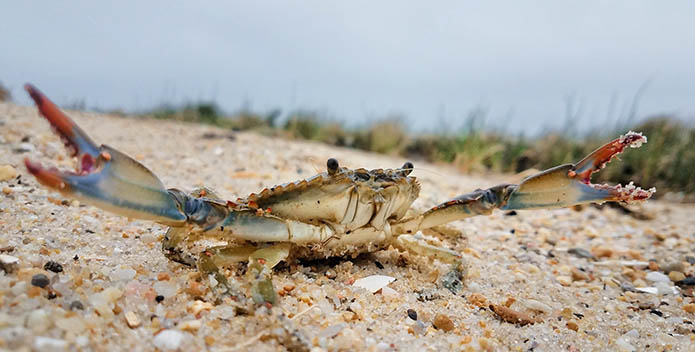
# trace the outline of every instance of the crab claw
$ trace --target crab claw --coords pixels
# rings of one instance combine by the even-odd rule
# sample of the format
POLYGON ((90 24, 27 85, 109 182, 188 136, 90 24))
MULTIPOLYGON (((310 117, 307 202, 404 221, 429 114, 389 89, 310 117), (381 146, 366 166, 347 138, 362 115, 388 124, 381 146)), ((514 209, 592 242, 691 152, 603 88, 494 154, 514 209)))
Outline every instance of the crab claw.
POLYGON ((136 161, 124 154, 110 147, 104 145, 97 147, 87 134, 83 131, 51 101, 37 89, 28 83, 25 88, 35 102, 42 116, 44 116, 59 135, 72 155, 78 157, 78 166, 76 172, 62 172, 54 168, 44 168, 40 163, 31 161, 27 157, 24 161, 28 171, 36 177, 39 182, 66 195, 115 213, 130 217, 155 221, 169 225, 180 224, 187 219, 175 198, 163 186, 160 181, 152 172, 136 161))
POLYGON ((591 184, 591 175, 601 170, 614 157, 622 152, 627 147, 636 148, 647 142, 647 138, 640 133, 630 132, 600 147, 577 163, 558 166, 529 177, 512 190, 506 203, 501 209, 520 209, 539 208, 562 207, 585 203, 602 203, 608 201, 628 203, 647 200, 655 191, 655 187, 645 191, 631 183, 626 186, 618 185, 591 184))

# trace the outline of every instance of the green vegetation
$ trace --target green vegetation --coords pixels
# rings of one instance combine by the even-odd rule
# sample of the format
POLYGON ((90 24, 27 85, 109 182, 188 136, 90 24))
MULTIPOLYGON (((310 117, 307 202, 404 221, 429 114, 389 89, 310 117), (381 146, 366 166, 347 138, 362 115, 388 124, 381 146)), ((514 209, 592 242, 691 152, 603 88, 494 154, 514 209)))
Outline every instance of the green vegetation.
POLYGON ((401 156, 410 159, 449 163, 453 164, 463 172, 496 172, 517 173, 531 168, 545 169, 556 165, 578 161, 603 143, 630 130, 643 132, 648 138, 649 142, 638 150, 632 150, 620 156, 623 162, 610 164, 596 178, 600 181, 627 183, 631 180, 643 186, 656 186, 661 196, 667 191, 686 194, 688 199, 695 199, 695 127, 667 116, 655 117, 638 124, 584 135, 572 135, 568 132, 554 132, 532 138, 487 130, 480 126, 480 114, 472 114, 463 128, 455 133, 447 132, 418 135, 408 133, 401 119, 397 117, 389 117, 359 128, 347 128, 341 123, 325 118, 319 112, 304 110, 292 112, 281 123, 279 110, 273 110, 267 113, 258 113, 246 108, 226 117, 215 103, 201 103, 187 105, 181 108, 163 107, 145 115, 159 118, 210 124, 239 131, 254 131, 263 134, 323 142, 332 145, 401 156))
POLYGON ((11 94, 8 88, 6 88, 0 81, 0 102, 10 102, 12 99, 11 94))

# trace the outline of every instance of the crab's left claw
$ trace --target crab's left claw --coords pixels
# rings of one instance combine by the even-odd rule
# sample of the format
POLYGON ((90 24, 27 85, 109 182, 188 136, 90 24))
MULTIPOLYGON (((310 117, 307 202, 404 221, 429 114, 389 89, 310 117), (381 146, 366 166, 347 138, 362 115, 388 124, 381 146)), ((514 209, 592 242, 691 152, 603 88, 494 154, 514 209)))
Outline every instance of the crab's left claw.
POLYGON ((631 183, 626 186, 620 185, 611 186, 591 183, 591 175, 601 170, 612 158, 620 153, 627 147, 636 148, 647 142, 647 138, 640 133, 628 132, 628 133, 602 146, 577 163, 558 166, 529 177, 523 181, 516 187, 511 189, 505 204, 501 206, 502 210, 562 207, 585 203, 600 203, 608 201, 628 203, 636 201, 643 201, 651 197, 656 188, 645 190, 635 186, 631 183))
POLYGON ((52 102, 36 88, 28 84, 24 87, 35 102, 40 112, 50 123, 54 129, 61 137, 73 156, 78 157, 78 166, 76 172, 62 172, 54 168, 48 169, 33 161, 25 159, 27 170, 36 177, 39 182, 68 196, 74 197, 101 208, 118 214, 140 219, 152 220, 169 225, 180 225, 187 219, 175 197, 163 187, 160 180, 150 171, 141 164, 124 154, 110 147, 103 145, 99 147, 66 115, 52 102))

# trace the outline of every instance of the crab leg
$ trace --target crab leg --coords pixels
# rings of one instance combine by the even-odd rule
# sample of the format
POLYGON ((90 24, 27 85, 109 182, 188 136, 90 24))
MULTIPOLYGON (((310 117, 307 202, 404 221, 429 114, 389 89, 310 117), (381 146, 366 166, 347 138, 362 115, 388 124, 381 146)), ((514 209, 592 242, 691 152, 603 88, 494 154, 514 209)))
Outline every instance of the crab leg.
POLYGON ((488 215, 495 209, 509 210, 565 207, 585 203, 621 202, 626 203, 646 200, 655 192, 654 188, 644 190, 631 184, 611 186, 602 184, 596 185, 590 182, 591 175, 599 171, 615 156, 628 147, 636 148, 648 140, 641 133, 630 132, 602 146, 577 163, 558 166, 528 177, 518 185, 504 184, 462 195, 429 210, 420 216, 394 225, 395 233, 413 233, 419 230, 478 215, 488 215))
POLYGON ((66 195, 121 215, 136 218, 156 221, 168 225, 180 225, 187 219, 179 208, 175 199, 163 186, 161 182, 150 170, 126 155, 110 147, 103 145, 99 147, 66 115, 52 102, 36 88, 28 83, 25 88, 35 102, 42 116, 46 118, 54 129, 59 134, 72 155, 78 158, 78 167, 76 172, 61 172, 54 168, 48 169, 37 163, 25 158, 26 169, 36 177, 39 182, 66 195))

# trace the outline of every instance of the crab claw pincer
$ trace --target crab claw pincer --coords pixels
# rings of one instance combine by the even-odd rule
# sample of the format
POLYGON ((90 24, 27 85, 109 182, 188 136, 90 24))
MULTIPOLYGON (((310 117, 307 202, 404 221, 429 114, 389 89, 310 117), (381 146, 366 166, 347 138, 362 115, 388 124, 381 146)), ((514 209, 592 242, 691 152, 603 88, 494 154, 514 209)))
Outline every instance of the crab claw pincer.
POLYGON ((98 147, 84 131, 41 92, 29 83, 24 87, 36 104, 42 116, 46 118, 56 132, 61 138, 72 156, 77 157, 78 163, 76 172, 63 172, 53 168, 44 168, 40 163, 31 161, 27 157, 24 161, 27 170, 36 177, 39 182, 64 194, 119 214, 135 218, 152 220, 167 224, 177 224, 183 222, 186 218, 179 208, 174 197, 164 188, 160 181, 152 172, 136 161, 124 154, 106 145, 98 147))
POLYGON ((507 202, 503 209, 519 209, 561 207, 585 203, 601 203, 609 201, 628 203, 647 200, 657 190, 653 188, 645 190, 635 186, 631 181, 627 186, 619 185, 591 184, 591 175, 601 170, 614 157, 624 151, 626 147, 637 148, 647 142, 647 138, 640 133, 630 131, 626 134, 603 145, 577 163, 563 165, 552 168, 530 177, 521 182, 516 188, 512 190, 507 202))

